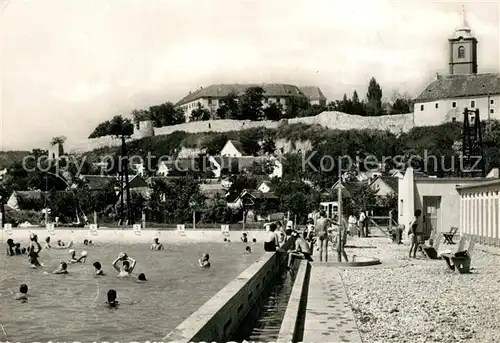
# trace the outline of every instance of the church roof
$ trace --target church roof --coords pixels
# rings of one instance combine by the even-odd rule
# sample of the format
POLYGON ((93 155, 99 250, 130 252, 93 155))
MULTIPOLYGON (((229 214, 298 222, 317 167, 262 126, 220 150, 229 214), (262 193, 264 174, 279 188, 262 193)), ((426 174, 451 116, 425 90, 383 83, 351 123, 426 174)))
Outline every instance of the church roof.
POLYGON ((264 90, 264 96, 269 97, 281 97, 300 96, 304 96, 297 86, 286 84, 215 84, 188 94, 175 105, 178 106, 203 98, 222 98, 232 93, 238 95, 244 93, 248 88, 255 87, 262 87, 264 90))
POLYGON ((429 84, 426 88, 415 100, 415 102, 426 102, 443 99, 452 98, 468 97, 492 95, 500 94, 500 74, 488 73, 490 74, 460 75, 453 75, 443 76, 429 84))

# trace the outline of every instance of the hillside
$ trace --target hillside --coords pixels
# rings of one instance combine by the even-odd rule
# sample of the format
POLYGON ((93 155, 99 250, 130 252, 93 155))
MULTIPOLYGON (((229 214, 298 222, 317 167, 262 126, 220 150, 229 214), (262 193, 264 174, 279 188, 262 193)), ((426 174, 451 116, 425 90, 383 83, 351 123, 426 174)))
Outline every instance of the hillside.
POLYGON ((22 161, 23 158, 29 154, 29 152, 27 151, 0 151, 0 170, 7 168, 14 163, 20 161, 22 161))

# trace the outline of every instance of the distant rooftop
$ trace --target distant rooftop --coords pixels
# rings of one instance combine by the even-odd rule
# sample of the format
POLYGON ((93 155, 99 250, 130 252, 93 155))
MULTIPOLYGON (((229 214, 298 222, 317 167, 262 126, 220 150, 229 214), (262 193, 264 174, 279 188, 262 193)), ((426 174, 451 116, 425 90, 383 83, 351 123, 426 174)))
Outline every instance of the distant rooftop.
POLYGON ((304 87, 299 87, 299 88, 304 95, 311 101, 318 100, 322 101, 326 101, 327 99, 324 95, 319 87, 313 86, 302 86, 304 87))
POLYGON ((279 97, 304 96, 304 95, 297 86, 286 84, 214 84, 200 89, 194 92, 191 92, 177 103, 176 106, 178 106, 203 98, 221 98, 233 93, 237 95, 244 93, 248 88, 255 87, 262 87, 265 91, 264 95, 267 97, 279 97))

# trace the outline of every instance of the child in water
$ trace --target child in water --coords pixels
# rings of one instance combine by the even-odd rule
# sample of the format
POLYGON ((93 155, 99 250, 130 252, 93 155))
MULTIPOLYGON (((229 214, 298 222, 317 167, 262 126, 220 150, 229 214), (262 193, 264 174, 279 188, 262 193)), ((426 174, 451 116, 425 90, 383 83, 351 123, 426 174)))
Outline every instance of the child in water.
POLYGON ((85 244, 83 245, 90 245, 88 246, 93 245, 92 240, 85 239, 83 243, 85 244))
POLYGON ((245 250, 247 251, 245 252, 251 253, 252 251, 250 246, 247 246, 245 250))
POLYGON ((247 233, 243 233, 241 239, 242 242, 246 243, 248 242, 247 233))
POLYGON ((143 282, 147 281, 146 277, 144 273, 142 273, 138 275, 138 279, 137 279, 139 282, 143 282))
POLYGON ((154 242, 151 246, 151 250, 162 250, 164 249, 163 245, 159 242, 159 238, 154 238, 154 242))
POLYGON ((119 304, 119 302, 115 299, 117 298, 117 294, 115 290, 111 289, 107 291, 107 302, 106 302, 110 308, 116 308, 119 304))
POLYGON ((29 254, 29 259, 31 267, 32 268, 37 268, 42 266, 42 264, 38 261, 39 253, 40 252, 42 248, 40 244, 38 242, 38 238, 36 234, 32 234, 30 235, 30 239, 29 254))
POLYGON ((122 252, 121 252, 117 258, 112 264, 115 269, 119 272, 119 277, 121 277, 130 276, 134 269, 136 265, 136 261, 128 256, 128 255, 122 252), (117 265, 119 261, 122 261, 122 266, 121 268, 117 266, 117 265))
POLYGON ((209 259, 209 254, 204 254, 201 259, 198 260, 199 266, 202 268, 210 268, 211 265, 209 259))
POLYGON ((52 274, 68 274, 67 267, 67 263, 65 262, 61 262, 56 270, 53 271, 52 274))
POLYGON ((20 287, 19 292, 15 297, 15 300, 24 300, 24 301, 28 300, 27 291, 28 293, 28 287, 26 284, 22 284, 20 287))
POLYGON ((96 271, 95 275, 99 275, 101 276, 105 275, 102 269, 102 267, 100 263, 101 262, 94 262, 93 265, 96 270, 96 271))

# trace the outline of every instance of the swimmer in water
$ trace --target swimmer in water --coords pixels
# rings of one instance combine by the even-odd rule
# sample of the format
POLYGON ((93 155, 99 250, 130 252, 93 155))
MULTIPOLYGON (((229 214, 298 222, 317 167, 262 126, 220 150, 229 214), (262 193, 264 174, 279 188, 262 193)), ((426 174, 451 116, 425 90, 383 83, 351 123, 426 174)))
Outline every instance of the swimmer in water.
POLYGON ((15 244, 13 240, 9 238, 6 243, 7 244, 6 246, 7 256, 11 256, 15 255, 15 244))
POLYGON ((50 247, 53 249, 71 249, 73 245, 73 241, 71 239, 70 241, 67 245, 63 242, 61 240, 57 240, 57 245, 53 246, 50 247))
POLYGON ((70 263, 77 263, 78 259, 76 257, 76 251, 74 249, 70 249, 69 252, 70 257, 68 261, 70 263))
POLYGON ((111 308, 116 308, 119 304, 119 302, 115 299, 117 298, 117 294, 115 290, 111 289, 107 291, 107 300, 106 304, 111 308))
POLYGON ((100 263, 101 262, 94 262, 93 265, 96 270, 96 271, 95 275, 99 275, 101 276, 105 275, 102 269, 102 267, 100 263))
POLYGON ((50 240, 50 236, 47 236, 45 240, 45 246, 44 244, 45 249, 51 249, 50 240))
POLYGON ((88 253, 86 252, 88 251, 82 251, 81 254, 80 258, 77 261, 77 263, 85 263, 87 258, 88 253))
POLYGON ((242 242, 247 243, 248 241, 247 233, 243 233, 241 239, 242 242))
POLYGON ((61 262, 56 270, 53 271, 52 274, 68 274, 67 267, 67 263, 65 262, 61 262))
POLYGON ((42 265, 38 260, 39 256, 39 252, 40 252, 42 248, 40 244, 38 242, 38 238, 36 234, 31 234, 30 236, 29 257, 30 264, 32 268, 35 268, 43 266, 42 265))
POLYGON ((147 281, 146 277, 144 273, 142 273, 138 275, 138 277, 137 281, 139 282, 143 282, 147 281))
POLYGON ((253 238, 252 241, 252 243, 256 243, 257 242, 256 238, 253 238))
POLYGON ((134 269, 136 265, 136 261, 128 256, 128 255, 122 252, 119 255, 115 260, 112 265, 119 273, 118 277, 121 277, 130 276, 134 269), (122 261, 122 266, 121 268, 117 266, 117 265, 119 261, 122 261))
POLYGON ((163 250, 164 248, 162 244, 160 243, 159 242, 159 238, 154 238, 154 242, 151 246, 151 250, 163 250))
POLYGON ((83 245, 93 245, 92 240, 85 239, 83 243, 85 244, 83 245))
POLYGON ((251 253, 252 251, 250 246, 247 246, 245 250, 246 250, 247 253, 251 253))
POLYGON ((24 300, 24 301, 28 300, 28 294, 27 296, 28 291, 28 287, 26 284, 22 284, 20 287, 19 292, 15 297, 15 300, 24 300))
POLYGON ((199 266, 202 268, 210 268, 211 264, 209 260, 209 254, 204 254, 201 259, 198 260, 199 266))

